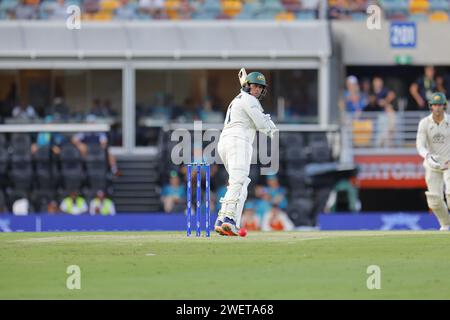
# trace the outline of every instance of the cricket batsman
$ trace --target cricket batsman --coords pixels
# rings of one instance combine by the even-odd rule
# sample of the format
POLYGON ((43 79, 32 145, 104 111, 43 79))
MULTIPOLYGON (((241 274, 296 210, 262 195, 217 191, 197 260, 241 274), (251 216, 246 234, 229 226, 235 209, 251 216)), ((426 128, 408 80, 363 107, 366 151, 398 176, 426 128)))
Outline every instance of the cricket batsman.
POLYGON ((267 88, 266 80, 263 74, 259 72, 253 72, 247 75, 245 69, 241 69, 239 73, 239 78, 241 85, 241 91, 232 101, 229 106, 226 115, 224 123, 224 127, 219 138, 218 147, 218 153, 222 160, 229 177, 228 182, 227 191, 224 197, 220 199, 221 207, 218 213, 218 217, 215 224, 215 231, 221 235, 230 236, 235 236, 239 235, 240 222, 243 209, 247 196, 247 188, 251 180, 249 176, 252 154, 252 146, 257 129, 272 138, 277 129, 275 125, 268 114, 264 114, 263 109, 260 102, 266 94, 267 88))
POLYGON ((428 205, 438 219, 440 226, 440 230, 449 230, 450 222, 450 218, 448 210, 448 206, 450 206, 450 171, 448 168, 450 157, 450 129, 449 125, 450 119, 446 113, 447 101, 444 93, 434 93, 428 102, 431 111, 430 115, 422 119, 419 124, 416 143, 419 154, 424 158, 425 176, 428 191, 425 192, 428 205), (446 203, 444 200, 444 190, 446 194, 446 203))

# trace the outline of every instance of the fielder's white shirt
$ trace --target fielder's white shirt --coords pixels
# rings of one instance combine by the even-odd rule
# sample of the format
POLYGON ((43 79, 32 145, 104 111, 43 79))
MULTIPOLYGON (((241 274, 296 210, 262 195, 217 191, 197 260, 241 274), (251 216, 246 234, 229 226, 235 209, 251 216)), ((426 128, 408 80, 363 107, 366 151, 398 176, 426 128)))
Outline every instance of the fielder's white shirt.
POLYGON ((428 153, 438 155, 439 161, 442 164, 450 159, 450 124, 448 115, 444 112, 444 119, 438 124, 432 119, 432 114, 422 119, 419 123, 416 142, 416 146, 419 153, 424 159, 428 153))
POLYGON ((233 99, 228 108, 221 137, 231 136, 236 137, 240 137, 252 144, 257 130, 260 130, 264 132, 271 129, 271 121, 265 116, 264 111, 258 99, 241 89, 241 92, 233 99))

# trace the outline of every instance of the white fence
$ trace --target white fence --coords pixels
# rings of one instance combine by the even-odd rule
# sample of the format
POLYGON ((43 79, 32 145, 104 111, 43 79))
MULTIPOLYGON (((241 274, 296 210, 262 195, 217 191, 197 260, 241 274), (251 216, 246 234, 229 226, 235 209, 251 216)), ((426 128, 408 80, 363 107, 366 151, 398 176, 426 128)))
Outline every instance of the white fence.
POLYGON ((358 115, 347 113, 342 120, 342 131, 344 142, 348 148, 350 148, 356 153, 373 152, 379 151, 386 152, 386 149, 391 149, 397 152, 408 153, 416 152, 416 138, 418 125, 420 120, 428 115, 430 111, 402 111, 400 112, 363 112, 358 115))

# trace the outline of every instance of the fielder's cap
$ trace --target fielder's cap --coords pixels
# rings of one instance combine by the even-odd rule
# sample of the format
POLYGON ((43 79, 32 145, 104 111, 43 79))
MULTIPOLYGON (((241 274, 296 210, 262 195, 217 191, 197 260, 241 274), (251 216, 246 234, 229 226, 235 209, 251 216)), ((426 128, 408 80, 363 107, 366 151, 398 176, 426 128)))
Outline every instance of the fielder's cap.
POLYGON ((267 178, 267 180, 278 180, 277 176, 274 174, 270 175, 268 175, 267 178))
POLYGON ((178 177, 178 175, 177 171, 173 170, 171 170, 170 173, 170 177, 178 177))
POLYGON ((447 103, 446 97, 443 93, 439 92, 435 92, 428 101, 430 105, 434 105, 437 104, 442 105, 446 105, 447 103))

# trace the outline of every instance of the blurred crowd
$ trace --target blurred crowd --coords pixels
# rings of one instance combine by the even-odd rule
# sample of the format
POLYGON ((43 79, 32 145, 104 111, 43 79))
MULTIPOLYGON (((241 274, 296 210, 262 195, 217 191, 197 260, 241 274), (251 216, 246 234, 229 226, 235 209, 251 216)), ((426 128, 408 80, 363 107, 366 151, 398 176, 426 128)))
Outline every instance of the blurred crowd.
POLYGON ((320 0, 225 0, 221 1, 213 0, 42 0, 2 0, 1 12, 3 19, 67 19, 67 8, 71 5, 78 5, 81 9, 81 19, 88 20, 106 21, 111 20, 141 20, 168 19, 175 20, 198 19, 268 19, 284 20, 307 19, 316 19, 320 0))
MULTIPOLYGON (((283 20, 288 21, 317 19, 321 0, 169 0, 1 0, 0 13, 2 19, 66 19, 68 15, 67 8, 71 5, 76 5, 81 8, 81 19, 88 20, 106 21, 111 20, 148 20, 161 19, 180 20, 197 19, 201 20, 220 19, 236 19, 283 20)), ((343 20, 367 20, 366 9, 371 4, 377 4, 382 8, 386 18, 394 20, 403 20, 408 19, 415 20, 448 21, 449 5, 448 1, 424 0, 395 0, 386 2, 373 0, 328 0, 328 18, 343 20)))
POLYGON ((339 108, 341 112, 341 121, 347 121, 348 116, 353 122, 353 128, 359 135, 355 144, 365 145, 369 144, 370 136, 364 137, 364 133, 371 134, 373 130, 376 134, 374 141, 374 147, 393 147, 395 142, 395 137, 398 121, 396 112, 401 111, 428 111, 428 100, 431 96, 433 92, 441 92, 450 97, 450 81, 448 74, 438 74, 433 66, 424 66, 423 74, 407 87, 408 95, 404 99, 410 101, 404 105, 403 110, 399 110, 398 95, 394 90, 386 85, 382 76, 365 77, 360 79, 354 75, 350 75, 346 78, 345 85, 345 89, 342 98, 339 102, 339 108), (370 115, 371 112, 376 112, 377 116, 375 120, 370 115))
MULTIPOLYGON (((249 186, 249 195, 242 215, 241 226, 250 230, 275 231, 290 230, 294 229, 294 224, 288 216, 286 212, 288 204, 286 188, 280 185, 277 175, 266 176, 265 182, 249 186)), ((184 166, 179 172, 172 170, 169 175, 169 179, 168 183, 164 185, 161 194, 161 199, 165 213, 178 212, 185 212, 187 203, 186 186, 186 171, 184 166)), ((220 199, 226 194, 226 188, 224 176, 217 165, 212 165, 211 170, 211 209, 214 214, 220 209, 220 199)), ((196 188, 193 188, 191 198, 194 204, 193 213, 195 210, 196 188)), ((196 170, 194 170, 191 178, 192 185, 195 185, 196 177, 196 170)), ((202 212, 205 212, 204 201, 202 201, 202 212)), ((201 179, 205 179, 204 174, 201 179)), ((202 196, 204 198, 204 190, 202 196)))

